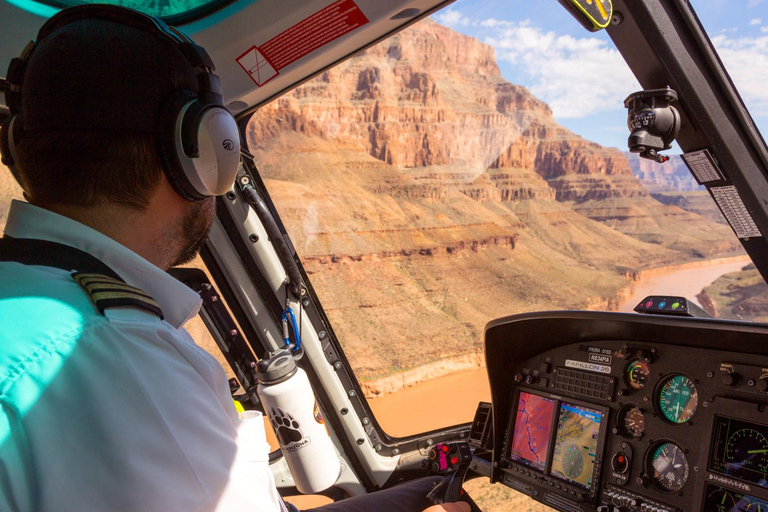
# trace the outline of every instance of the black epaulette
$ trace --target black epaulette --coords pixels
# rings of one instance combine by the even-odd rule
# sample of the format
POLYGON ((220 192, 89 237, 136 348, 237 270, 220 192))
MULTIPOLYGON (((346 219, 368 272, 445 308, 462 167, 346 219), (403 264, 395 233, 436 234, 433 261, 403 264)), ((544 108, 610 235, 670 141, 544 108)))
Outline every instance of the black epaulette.
POLYGON ((131 286, 120 280, 103 274, 76 272, 71 275, 89 294, 94 303, 103 315, 105 309, 116 307, 131 306, 139 307, 150 311, 156 314, 163 320, 164 316, 158 303, 141 289, 131 286))

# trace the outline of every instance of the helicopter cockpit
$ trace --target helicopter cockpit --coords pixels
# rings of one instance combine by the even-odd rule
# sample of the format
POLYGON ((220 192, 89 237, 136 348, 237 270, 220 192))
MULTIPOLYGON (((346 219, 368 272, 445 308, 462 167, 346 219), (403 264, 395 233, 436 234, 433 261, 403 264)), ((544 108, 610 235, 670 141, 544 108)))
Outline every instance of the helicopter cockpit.
MULTIPOLYGON (((171 274, 201 295, 203 302, 198 328, 229 372, 232 395, 240 410, 265 410, 258 393, 260 362, 287 348, 308 378, 315 396, 315 419, 326 427, 341 465, 332 486, 311 491, 330 501, 370 493, 430 474, 444 477, 430 495, 434 503, 474 499, 475 510, 508 510, 526 500, 564 512, 758 511, 768 507, 768 337, 765 283, 768 273, 768 147, 689 0, 560 0, 525 12, 568 20, 571 33, 558 36, 526 21, 496 18, 493 2, 478 2, 461 11, 440 0, 287 0, 282 2, 223 0, 163 3, 116 1, 162 18, 208 49, 221 79, 225 106, 236 118, 243 144, 235 186, 217 199, 217 216, 196 268, 172 269, 171 274), (588 108, 604 109, 606 100, 623 111, 615 121, 625 153, 586 141, 556 123, 588 108), (608 73, 621 60, 631 73, 615 68, 629 89, 616 92, 607 74, 604 87, 586 91, 566 82, 530 90, 506 80, 506 65, 527 65, 528 76, 608 73), (432 391, 387 404, 383 397, 469 368, 482 375, 477 393, 465 380, 437 381, 432 391), (663 280, 662 267, 704 272, 715 258, 724 269, 701 286, 663 280), (743 321, 724 313, 725 302, 739 295, 743 321), (661 276, 661 289, 640 286, 654 272, 661 276), (546 96, 571 85, 574 96, 546 96), (556 62, 557 51, 584 59, 556 62), (474 21, 463 15, 475 8, 486 17, 474 21), (750 265, 748 277, 725 274, 750 265), (403 416, 413 417, 410 426, 395 424, 403 416)), ((2 0, 0 7, 0 69, 4 69, 50 16, 75 0, 2 0)), ((280 493, 289 500, 302 492, 276 439, 269 463, 280 493)), ((0 118, 10 118, 10 107, 0 100, 0 118)), ((3 76, 1 89, 14 86, 3 76)))

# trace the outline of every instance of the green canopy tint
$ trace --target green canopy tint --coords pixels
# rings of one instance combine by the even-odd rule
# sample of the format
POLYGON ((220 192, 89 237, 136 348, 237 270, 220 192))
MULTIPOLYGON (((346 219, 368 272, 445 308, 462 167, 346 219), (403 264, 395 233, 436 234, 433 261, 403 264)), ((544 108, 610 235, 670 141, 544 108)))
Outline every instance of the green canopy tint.
POLYGON ((64 8, 77 5, 98 3, 118 5, 135 9, 156 17, 163 18, 168 24, 179 24, 188 22, 205 15, 231 2, 233 0, 41 0, 37 1, 25 0, 16 0, 11 3, 32 12, 41 13, 40 4, 46 4, 55 8, 64 8))

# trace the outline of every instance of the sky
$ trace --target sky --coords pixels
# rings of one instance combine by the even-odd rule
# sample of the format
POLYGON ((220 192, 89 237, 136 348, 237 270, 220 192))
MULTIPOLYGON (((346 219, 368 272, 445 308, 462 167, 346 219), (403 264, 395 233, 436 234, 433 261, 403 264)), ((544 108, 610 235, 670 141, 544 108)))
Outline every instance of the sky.
MULTIPOLYGON (((557 121, 579 135, 606 146, 613 146, 625 151, 628 132, 623 101, 629 94, 640 90, 640 86, 605 32, 589 33, 555 0, 529 2, 488 0, 460 0, 432 16, 436 21, 493 46, 503 76, 513 83, 526 86, 537 97, 550 105, 557 121)), ((768 0, 690 0, 764 138, 768 139, 768 0)))

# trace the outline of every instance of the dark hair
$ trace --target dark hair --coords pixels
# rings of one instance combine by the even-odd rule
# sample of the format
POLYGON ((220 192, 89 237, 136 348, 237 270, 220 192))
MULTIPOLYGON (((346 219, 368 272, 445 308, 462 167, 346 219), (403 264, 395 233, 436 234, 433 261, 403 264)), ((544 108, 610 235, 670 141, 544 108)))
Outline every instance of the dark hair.
POLYGON ((116 203, 138 210, 146 208, 163 172, 157 151, 155 137, 149 133, 100 130, 86 131, 74 130, 70 131, 49 131, 26 135, 17 146, 17 179, 34 202, 44 203, 56 203, 88 207, 109 203, 116 203))

